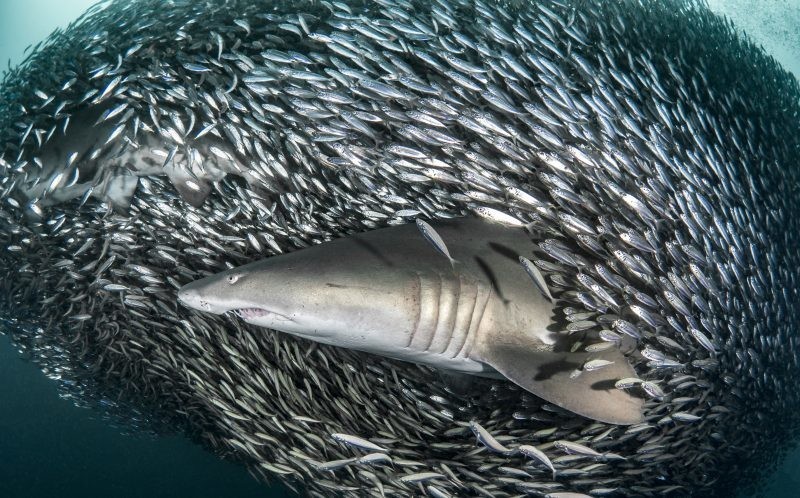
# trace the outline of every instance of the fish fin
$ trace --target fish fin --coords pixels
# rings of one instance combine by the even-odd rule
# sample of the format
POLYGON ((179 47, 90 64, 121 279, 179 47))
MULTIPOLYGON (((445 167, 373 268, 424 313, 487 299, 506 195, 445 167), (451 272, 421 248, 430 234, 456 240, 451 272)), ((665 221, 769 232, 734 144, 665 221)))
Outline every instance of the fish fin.
POLYGON ((636 373, 622 353, 617 348, 599 353, 542 351, 534 345, 512 344, 494 344, 481 354, 481 359, 511 381, 535 395, 562 408, 591 419, 613 424, 629 425, 643 422, 643 400, 614 387, 615 382, 621 378, 635 377, 636 373), (589 359, 605 359, 615 363, 594 371, 586 371, 575 377, 571 375, 589 359))

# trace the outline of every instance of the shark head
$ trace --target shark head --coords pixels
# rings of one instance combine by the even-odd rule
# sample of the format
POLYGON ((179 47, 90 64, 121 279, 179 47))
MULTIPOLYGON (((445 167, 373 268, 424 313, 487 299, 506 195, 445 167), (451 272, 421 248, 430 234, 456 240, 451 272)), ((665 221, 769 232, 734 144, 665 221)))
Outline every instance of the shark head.
POLYGON ((262 276, 273 283, 281 280, 279 276, 272 272, 266 262, 258 262, 246 267, 233 269, 201 279, 183 287, 178 294, 179 301, 185 305, 200 311, 221 315, 229 312, 238 314, 244 321, 289 332, 293 328, 303 327, 299 315, 288 309, 284 292, 274 292, 276 285, 264 288, 262 276), (260 286, 253 285, 255 281, 260 281, 260 286), (266 292, 271 288, 273 292, 266 292), (297 320, 293 319, 292 314, 297 320))
POLYGON ((350 239, 340 239, 322 245, 266 259, 222 272, 193 282, 180 289, 178 297, 181 303, 196 310, 216 314, 234 313, 247 323, 288 333, 324 343, 368 351, 388 349, 405 345, 402 339, 385 331, 413 328, 410 310, 417 306, 416 276, 407 269, 389 264, 371 249, 350 239))

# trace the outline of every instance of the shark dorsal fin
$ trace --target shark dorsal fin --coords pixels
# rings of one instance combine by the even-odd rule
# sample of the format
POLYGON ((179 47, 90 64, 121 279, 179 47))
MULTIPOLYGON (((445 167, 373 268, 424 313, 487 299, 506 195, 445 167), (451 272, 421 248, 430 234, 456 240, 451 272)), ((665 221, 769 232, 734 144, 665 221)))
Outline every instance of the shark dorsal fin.
POLYGON ((643 422, 642 406, 644 401, 614 387, 618 379, 637 376, 627 360, 619 350, 613 349, 599 353, 543 351, 533 343, 529 347, 518 344, 498 344, 486 348, 482 355, 485 362, 511 381, 530 392, 555 405, 588 418, 612 424, 629 425, 643 422), (574 372, 588 361, 595 359, 609 360, 615 363, 593 371, 585 371, 574 377, 574 372))

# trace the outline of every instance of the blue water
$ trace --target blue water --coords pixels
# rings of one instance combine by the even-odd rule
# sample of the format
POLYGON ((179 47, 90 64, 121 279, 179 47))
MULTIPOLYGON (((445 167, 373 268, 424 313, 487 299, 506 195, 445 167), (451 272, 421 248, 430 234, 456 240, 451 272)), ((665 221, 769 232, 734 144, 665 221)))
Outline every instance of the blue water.
POLYGON ((58 397, 56 383, 48 379, 32 364, 21 360, 8 338, 3 336, 0 340, 0 465, 0 498, 68 498, 73 497, 158 498, 283 497, 292 496, 282 488, 266 486, 253 479, 243 467, 220 459, 181 437, 164 437, 156 439, 139 436, 125 436, 88 410, 75 407, 72 403, 58 397))

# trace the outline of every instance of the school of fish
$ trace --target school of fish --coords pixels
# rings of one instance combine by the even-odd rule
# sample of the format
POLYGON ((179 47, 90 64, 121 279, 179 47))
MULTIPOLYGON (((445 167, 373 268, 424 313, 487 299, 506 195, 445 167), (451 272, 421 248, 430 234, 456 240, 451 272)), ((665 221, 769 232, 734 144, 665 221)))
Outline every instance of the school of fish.
MULTIPOLYGON (((674 496, 754 493, 794 441, 800 424, 798 323, 800 95, 797 79, 700 2, 657 0, 598 2, 559 0, 513 1, 109 0, 32 49, 23 64, 5 71, 0 87, 0 328, 76 404, 93 408, 126 430, 184 434, 217 454, 242 463, 260 480, 279 480, 307 496, 674 496), (616 380, 615 387, 644 399, 644 422, 627 426, 592 421, 550 404, 505 379, 474 379, 466 385, 433 369, 300 339, 247 325, 234 314, 207 315, 179 305, 176 292, 189 282, 257 260, 377 228, 466 216, 529 229, 535 257, 519 260, 535 291, 553 300, 575 351, 602 352, 616 347, 626 355, 637 376, 616 380)), ((608 366, 597 358, 572 374, 577 379, 608 366)))

